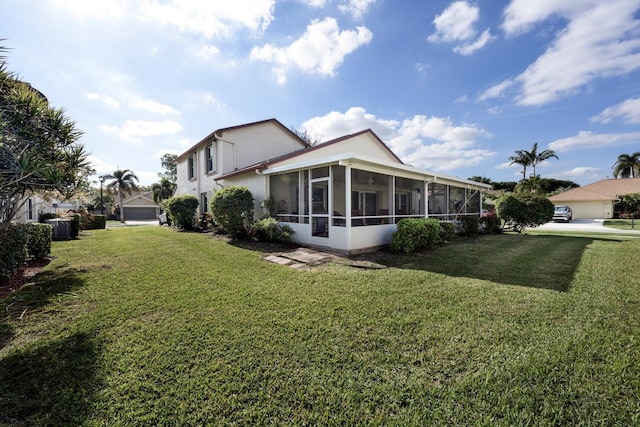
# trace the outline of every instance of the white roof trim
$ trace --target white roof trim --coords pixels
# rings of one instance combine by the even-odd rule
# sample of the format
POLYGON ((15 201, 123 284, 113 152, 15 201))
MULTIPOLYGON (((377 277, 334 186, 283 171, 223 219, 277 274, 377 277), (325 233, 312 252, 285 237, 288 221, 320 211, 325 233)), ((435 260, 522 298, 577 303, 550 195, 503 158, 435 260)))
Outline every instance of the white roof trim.
POLYGON ((276 167, 264 169, 261 174, 269 175, 297 170, 323 166, 331 164, 338 164, 344 166, 363 167, 367 169, 374 169, 395 176, 400 176, 415 179, 420 179, 430 182, 463 184, 468 187, 491 189, 490 185, 474 181, 459 178, 421 169, 411 166, 398 163, 386 162, 373 157, 357 154, 350 152, 332 156, 276 167))

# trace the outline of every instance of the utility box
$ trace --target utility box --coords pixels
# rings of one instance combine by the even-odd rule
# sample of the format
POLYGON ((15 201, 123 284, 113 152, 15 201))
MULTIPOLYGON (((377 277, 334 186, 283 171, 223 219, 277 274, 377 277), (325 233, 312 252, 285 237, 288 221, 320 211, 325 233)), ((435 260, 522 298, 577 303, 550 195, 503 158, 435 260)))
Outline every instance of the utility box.
POLYGON ((72 238, 71 225, 72 220, 67 218, 55 218, 51 219, 48 219, 44 222, 52 226, 52 236, 53 240, 69 240, 72 238))

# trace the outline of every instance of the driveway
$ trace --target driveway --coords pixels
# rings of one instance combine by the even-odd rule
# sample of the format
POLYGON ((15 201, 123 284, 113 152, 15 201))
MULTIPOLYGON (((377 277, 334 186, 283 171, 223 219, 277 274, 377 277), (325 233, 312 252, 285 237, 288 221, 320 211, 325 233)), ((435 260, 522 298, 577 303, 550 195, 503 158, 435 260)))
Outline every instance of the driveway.
POLYGON ((550 222, 538 227, 532 229, 536 230, 559 231, 592 232, 610 233, 623 234, 640 234, 640 219, 638 222, 636 230, 621 230, 603 226, 604 220, 602 219, 575 219, 568 223, 558 222, 550 222))

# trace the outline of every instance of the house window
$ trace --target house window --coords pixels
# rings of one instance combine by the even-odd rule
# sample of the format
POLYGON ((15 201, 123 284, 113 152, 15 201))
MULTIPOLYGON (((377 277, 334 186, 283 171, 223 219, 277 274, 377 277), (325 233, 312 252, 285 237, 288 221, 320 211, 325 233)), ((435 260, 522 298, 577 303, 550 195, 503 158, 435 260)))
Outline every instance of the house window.
POLYGON ((34 218, 34 205, 33 200, 32 198, 28 198, 27 201, 27 207, 26 212, 27 220, 33 220, 34 218))
POLYGON ((195 178, 195 162, 194 155, 191 155, 188 159, 188 177, 190 180, 195 178))
POLYGON ((208 212, 208 193, 206 192, 202 192, 200 198, 200 205, 201 213, 205 213, 208 212))
POLYGON ((215 172, 214 167, 214 149, 213 144, 208 144, 205 150, 206 156, 206 172, 209 173, 215 172))

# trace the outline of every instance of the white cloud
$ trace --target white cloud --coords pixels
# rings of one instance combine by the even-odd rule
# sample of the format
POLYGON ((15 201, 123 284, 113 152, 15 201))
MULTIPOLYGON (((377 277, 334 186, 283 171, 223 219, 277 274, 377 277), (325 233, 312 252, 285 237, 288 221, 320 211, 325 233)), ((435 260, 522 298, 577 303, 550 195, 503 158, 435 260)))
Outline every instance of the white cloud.
POLYGON ((199 0, 170 0, 166 1, 154 0, 144 0, 141 4, 139 17, 143 20, 177 27, 181 31, 200 35, 208 39, 221 38, 230 38, 234 32, 244 29, 259 33, 264 31, 272 22, 275 0, 245 0, 204 2, 199 0))
POLYGON ((163 121, 139 121, 127 120, 121 127, 104 125, 100 126, 101 131, 114 134, 123 139, 133 142, 141 142, 141 138, 148 137, 152 137, 166 135, 172 135, 182 131, 183 129, 182 125, 174 121, 167 120, 163 121))
POLYGON ((433 22, 437 31, 426 39, 433 43, 460 43, 453 48, 453 51, 462 55, 469 55, 483 47, 493 39, 488 28, 475 40, 477 33, 475 25, 479 18, 479 8, 466 1, 455 1, 448 6, 441 14, 436 16, 433 22))
POLYGON ((203 44, 196 47, 192 47, 187 50, 187 53, 191 59, 201 62, 206 62, 211 61, 219 55, 220 51, 216 46, 208 44, 203 44))
POLYGON ((504 96, 504 92, 516 83, 512 80, 506 80, 497 84, 484 91, 483 93, 479 95, 478 100, 483 101, 490 99, 498 98, 504 96))
POLYGON ((603 174, 601 170, 597 168, 591 167, 577 167, 570 170, 561 172, 557 172, 552 174, 554 178, 559 179, 576 181, 582 179, 589 180, 593 180, 601 178, 603 174))
POLYGON ((373 35, 367 28, 359 26, 356 31, 348 30, 340 31, 336 20, 332 18, 327 18, 321 21, 314 20, 307 28, 303 36, 287 47, 279 48, 269 44, 259 47, 254 47, 251 52, 251 59, 264 61, 273 63, 273 71, 278 77, 278 83, 283 85, 286 81, 287 71, 291 68, 295 67, 309 73, 332 76, 344 60, 345 56, 371 40, 373 35))
POLYGON ((351 14, 354 19, 361 19, 367 12, 369 8, 376 0, 346 0, 344 4, 340 5, 339 8, 343 13, 351 14))
POLYGON ((90 163, 92 168, 94 168, 98 176, 102 175, 111 174, 117 169, 117 165, 114 165, 103 159, 95 155, 90 155, 86 157, 89 163, 90 163))
POLYGON ((101 102, 111 107, 116 109, 119 108, 119 102, 110 96, 109 95, 93 93, 86 93, 85 95, 89 100, 93 100, 101 102))
POLYGON ((215 107, 220 110, 226 108, 226 105, 215 97, 216 96, 210 93, 205 93, 203 94, 202 95, 202 100, 205 104, 214 106, 215 107))
POLYGON ((324 8, 327 3, 330 0, 300 0, 301 2, 309 7, 314 8, 324 8))
POLYGON ((640 34, 638 30, 638 20, 634 18, 640 4, 637 0, 612 0, 605 2, 594 0, 577 0, 569 2, 513 0, 505 11, 505 18, 502 27, 509 36, 531 30, 534 24, 553 16, 563 17, 567 22, 566 27, 558 33, 550 47, 515 80, 520 84, 520 92, 516 101, 521 105, 542 105, 576 93, 596 79, 624 75, 640 69, 640 34))
POLYGON ((150 100, 146 100, 139 98, 134 98, 129 105, 133 108, 140 109, 150 112, 160 114, 179 114, 179 112, 173 108, 173 107, 150 100))
POLYGON ((453 51, 464 56, 472 55, 471 54, 485 46, 489 42, 493 39, 488 29, 487 28, 480 36, 476 41, 459 45, 453 48, 453 51))
POLYGON ((417 64, 416 62, 415 69, 420 73, 426 73, 427 69, 431 67, 430 66, 429 64, 425 64, 418 62, 417 64))
POLYGON ((456 125, 448 118, 430 117, 418 115, 403 122, 381 119, 359 107, 353 107, 343 113, 333 111, 324 116, 311 118, 301 126, 312 134, 323 134, 325 140, 371 128, 404 162, 418 167, 444 171, 479 164, 496 154, 491 151, 477 147, 477 139, 491 136, 489 132, 477 126, 468 124, 456 125))
POLYGON ((584 148, 599 148, 620 145, 637 142, 640 138, 640 132, 623 133, 615 134, 600 134, 589 131, 580 131, 577 135, 566 138, 555 140, 549 144, 549 148, 558 152, 584 148))
POLYGON ((620 117, 625 122, 631 124, 640 124, 640 98, 631 98, 613 106, 607 108, 597 115, 591 118, 591 121, 603 123, 608 123, 616 117, 620 117))
POLYGON ((574 16, 598 4, 602 4, 602 0, 576 0, 566 1, 544 0, 533 1, 529 0, 512 0, 508 7, 503 11, 504 20, 501 26, 508 36, 516 35, 531 30, 534 25, 539 22, 545 20, 554 15, 568 17, 574 16))

